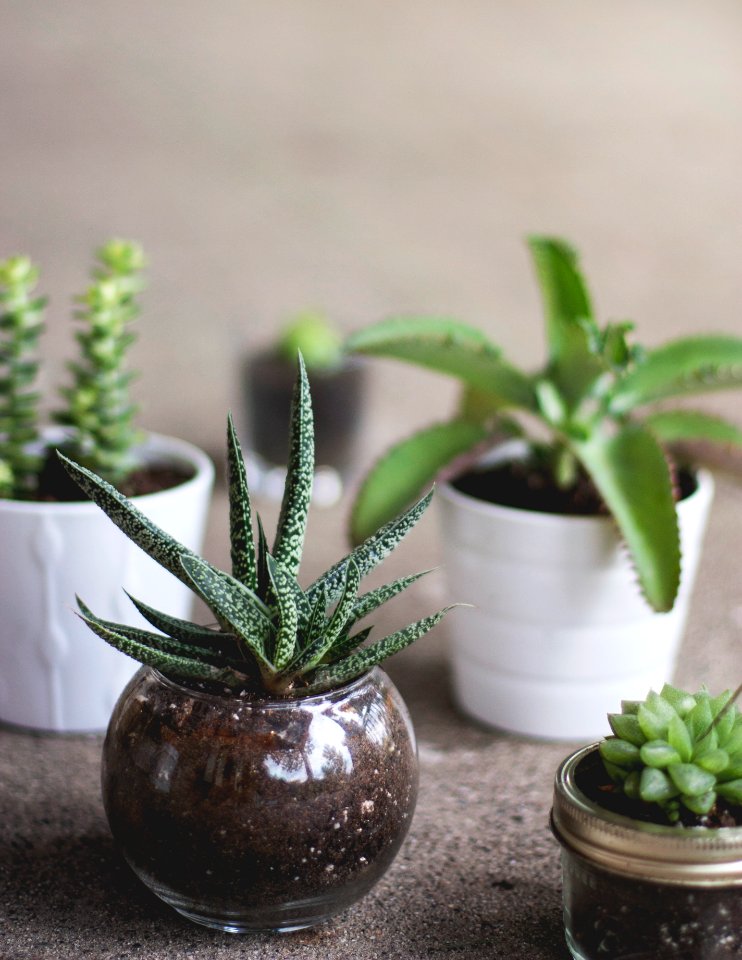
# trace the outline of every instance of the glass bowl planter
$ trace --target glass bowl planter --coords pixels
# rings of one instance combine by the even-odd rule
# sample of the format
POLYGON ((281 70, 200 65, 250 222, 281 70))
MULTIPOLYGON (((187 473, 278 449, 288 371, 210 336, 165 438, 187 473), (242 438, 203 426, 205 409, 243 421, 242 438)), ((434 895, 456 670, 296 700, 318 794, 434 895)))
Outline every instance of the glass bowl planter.
POLYGON ((415 739, 406 706, 388 677, 378 668, 341 688, 314 697, 252 701, 196 691, 167 679, 151 668, 142 668, 132 680, 114 709, 104 747, 102 778, 104 802, 112 833, 133 870, 152 891, 187 918, 224 931, 295 930, 320 923, 365 895, 390 866, 408 830, 416 802, 418 775, 415 739))
POLYGON ((569 756, 557 770, 551 826, 562 848, 564 921, 567 944, 575 960, 717 960, 742 955, 742 827, 711 828, 667 826, 639 821, 604 808, 586 794, 581 786, 592 765, 600 762, 595 743, 569 756))

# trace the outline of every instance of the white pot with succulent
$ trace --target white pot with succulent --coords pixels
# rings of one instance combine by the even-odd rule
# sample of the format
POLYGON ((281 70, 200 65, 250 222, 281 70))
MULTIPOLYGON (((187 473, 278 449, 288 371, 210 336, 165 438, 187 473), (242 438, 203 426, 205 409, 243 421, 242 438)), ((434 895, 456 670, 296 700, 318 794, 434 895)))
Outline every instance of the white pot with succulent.
POLYGON ((674 441, 701 439, 741 444, 742 430, 699 410, 641 408, 670 397, 742 384, 742 338, 718 335, 687 337, 647 351, 629 343, 630 323, 597 325, 575 253, 560 239, 533 237, 530 244, 546 306, 549 359, 543 368, 527 374, 508 364, 484 333, 450 320, 390 320, 352 335, 348 350, 406 360, 458 377, 466 388, 456 418, 429 428, 396 445, 369 473, 353 506, 353 537, 400 509, 424 483, 445 473, 442 495, 443 551, 452 589, 476 608, 458 620, 450 645, 456 699, 464 711, 482 722, 530 736, 563 739, 597 736, 604 716, 630 688, 636 693, 671 677, 714 486, 707 472, 679 468, 671 446, 674 441), (480 462, 483 454, 515 436, 524 444, 515 456, 507 446, 496 453, 503 463, 480 462))
POLYGON ((155 521, 169 527, 190 547, 198 550, 203 538, 213 480, 213 465, 204 452, 181 440, 152 434, 142 438, 132 427, 133 408, 125 390, 131 375, 123 370, 124 351, 132 339, 125 325, 138 312, 134 300, 143 256, 136 245, 114 240, 101 249, 93 283, 79 302, 81 360, 73 366, 74 384, 63 391, 66 407, 55 416, 61 426, 39 430, 36 396, 31 387, 37 369, 36 346, 42 327, 43 300, 32 296, 38 273, 26 257, 14 257, 0 265, 0 504, 0 720, 25 727, 58 732, 90 732, 104 729, 115 701, 134 670, 129 658, 92 641, 88 629, 72 611, 76 586, 84 577, 102 610, 115 617, 122 610, 120 584, 143 602, 165 596, 173 613, 188 615, 192 596, 106 521, 93 504, 81 501, 79 492, 52 455, 57 446, 96 468, 134 495, 139 508, 155 521))

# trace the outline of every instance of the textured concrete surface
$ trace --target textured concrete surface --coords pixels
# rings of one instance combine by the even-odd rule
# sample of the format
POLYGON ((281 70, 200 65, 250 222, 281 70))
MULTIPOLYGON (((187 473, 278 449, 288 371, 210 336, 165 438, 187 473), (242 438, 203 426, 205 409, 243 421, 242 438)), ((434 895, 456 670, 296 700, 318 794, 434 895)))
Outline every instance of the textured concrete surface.
MULTIPOLYGON (((420 799, 409 837, 388 874, 364 901, 323 928, 293 935, 232 937, 203 930, 178 917, 142 887, 116 853, 103 815, 98 784, 100 745, 99 738, 37 736, 0 729, 0 960, 69 960, 86 955, 97 960, 219 960, 230 957, 318 960, 461 957, 470 960, 566 960, 562 938, 558 849, 547 828, 553 772, 570 745, 531 742, 481 729, 460 716, 450 703, 442 627, 437 632, 391 661, 389 671, 409 704, 419 739, 421 774, 420 799)), ((739 476, 718 475, 718 491, 677 680, 719 688, 739 682, 742 595, 736 558, 742 537, 742 481, 739 476)), ((342 509, 313 513, 307 579, 341 554, 342 509)), ((441 575, 425 580, 378 617, 379 629, 391 628, 445 601, 441 575)), ((437 559, 436 525, 430 518, 389 561, 388 576, 428 566, 437 559)), ((223 492, 216 502, 207 552, 216 563, 227 559, 223 492)))

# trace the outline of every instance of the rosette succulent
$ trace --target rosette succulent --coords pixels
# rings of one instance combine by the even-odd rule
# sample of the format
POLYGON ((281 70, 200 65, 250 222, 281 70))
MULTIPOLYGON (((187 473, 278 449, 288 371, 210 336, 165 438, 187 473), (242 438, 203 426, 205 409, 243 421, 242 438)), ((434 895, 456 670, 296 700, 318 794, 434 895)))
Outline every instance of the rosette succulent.
POLYGON ((243 457, 231 417, 228 421, 228 469, 230 512, 231 575, 202 559, 148 520, 130 501, 94 473, 59 454, 74 480, 139 547, 193 590, 213 612, 217 626, 207 627, 175 618, 131 598, 140 613, 158 633, 100 619, 80 600, 80 616, 95 633, 117 649, 175 678, 209 682, 247 694, 309 694, 339 686, 361 674, 422 636, 440 621, 451 606, 367 645, 371 627, 359 625, 360 621, 425 574, 414 574, 358 595, 360 581, 390 553, 421 517, 432 497, 430 492, 403 514, 388 523, 304 589, 297 580, 302 554, 314 472, 313 420, 308 380, 301 355, 290 425, 290 459, 276 536, 270 550, 258 515, 255 534, 243 457))
POLYGON ((733 805, 742 805, 742 717, 730 690, 713 698, 705 689, 692 694, 666 684, 659 694, 651 691, 644 702, 623 701, 621 714, 610 714, 608 719, 614 735, 602 741, 599 750, 607 772, 618 789, 628 797, 661 808, 672 823, 678 821, 684 808, 701 817, 712 812, 719 798, 733 805))

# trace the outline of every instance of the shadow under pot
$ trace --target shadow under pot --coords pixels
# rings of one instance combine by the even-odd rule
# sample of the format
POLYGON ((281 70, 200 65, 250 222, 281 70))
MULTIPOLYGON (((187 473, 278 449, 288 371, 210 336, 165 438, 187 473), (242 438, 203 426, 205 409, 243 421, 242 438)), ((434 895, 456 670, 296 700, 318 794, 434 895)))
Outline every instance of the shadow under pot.
POLYGON ((416 802, 418 775, 415 739, 406 706, 386 674, 378 668, 341 688, 307 698, 250 700, 192 690, 145 666, 134 677, 115 708, 104 746, 102 778, 104 802, 112 833, 133 870, 153 892, 187 918, 226 932, 297 930, 320 923, 363 897, 390 866, 409 828, 416 802))
POLYGON ((742 827, 681 827, 644 822, 605 808, 594 795, 595 771, 602 766, 596 744, 570 755, 557 771, 551 827, 562 847, 564 921, 567 944, 575 960, 718 960, 742 955, 742 827))
MULTIPOLYGON (((328 488, 324 497, 329 503, 340 496, 343 483, 352 472, 363 406, 366 372, 364 360, 347 357, 339 367, 326 369, 309 368, 308 372, 315 415, 315 456, 318 500, 323 500, 323 483, 328 488)), ((259 458, 263 482, 260 477, 251 478, 262 493, 271 494, 269 474, 272 468, 285 468, 288 458, 289 421, 296 366, 269 352, 248 357, 243 368, 243 397, 247 414, 247 439, 251 453, 259 458)), ((282 493, 282 478, 276 485, 282 493)))

